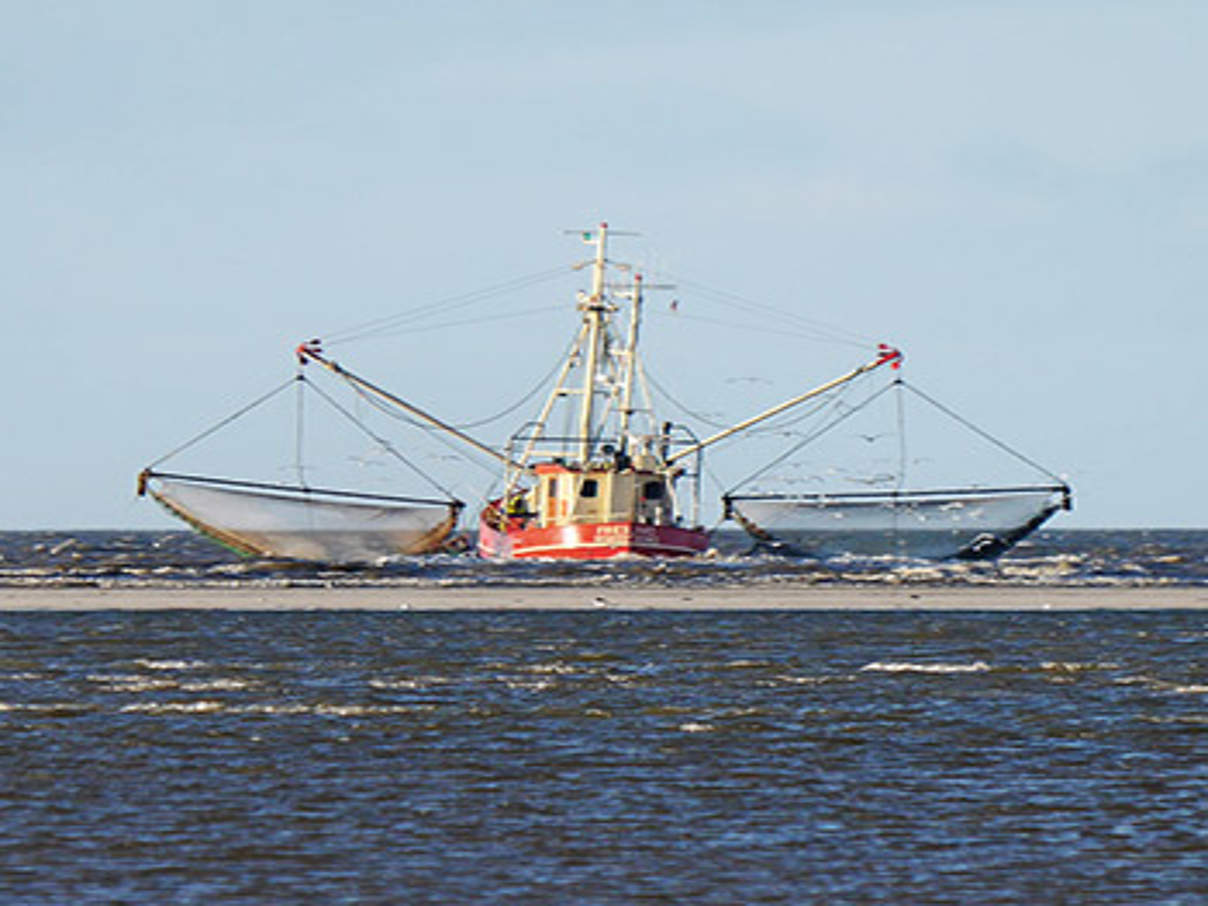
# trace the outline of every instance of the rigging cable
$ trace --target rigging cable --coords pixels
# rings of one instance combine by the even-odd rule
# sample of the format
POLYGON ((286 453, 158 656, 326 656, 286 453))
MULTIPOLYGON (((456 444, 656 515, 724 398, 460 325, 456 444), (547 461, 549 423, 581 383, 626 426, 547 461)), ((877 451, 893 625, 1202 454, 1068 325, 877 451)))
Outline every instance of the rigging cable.
POLYGON ((905 406, 903 388, 905 384, 899 375, 894 382, 896 389, 897 422, 899 446, 899 465, 895 492, 900 492, 905 485, 907 465, 907 444, 905 420, 905 406))
POLYGON ((701 413, 693 411, 673 397, 650 373, 648 366, 643 365, 643 369, 646 379, 655 390, 683 413, 707 426, 723 430, 731 426, 711 420, 701 413))
POLYGON ((687 313, 678 308, 673 314, 655 311, 652 317, 664 321, 691 321, 719 326, 732 330, 741 330, 772 335, 780 337, 794 337, 814 341, 820 340, 848 345, 864 350, 877 345, 871 341, 865 342, 822 336, 817 333, 795 328, 791 325, 787 327, 766 323, 759 323, 728 321, 723 319, 687 313))
POLYGON ((667 273, 662 275, 679 285, 685 286, 712 297, 715 303, 729 305, 737 309, 771 315, 796 323, 800 327, 813 331, 811 338, 825 340, 865 348, 876 343, 868 336, 815 319, 810 318, 763 303, 758 302, 728 291, 716 289, 674 274, 667 273))
POLYGON ((475 428, 497 421, 510 414, 531 401, 550 380, 563 366, 567 358, 573 351, 577 343, 572 342, 566 354, 557 359, 554 365, 533 387, 527 394, 518 401, 507 408, 491 416, 471 422, 453 425, 460 430, 475 428))
POLYGON ((915 386, 902 380, 903 385, 918 396, 971 431, 1017 459, 1044 474, 1058 483, 1064 488, 1068 487, 1067 482, 1059 476, 1030 458, 1019 452, 931 397, 915 386))
POLYGON ((409 335, 467 325, 518 319, 536 314, 543 314, 553 311, 566 309, 564 303, 535 307, 513 312, 500 313, 495 315, 470 317, 433 324, 428 324, 420 326, 411 326, 403 325, 375 332, 372 336, 379 337, 388 337, 402 335, 409 335))
POLYGON ((303 458, 304 428, 304 389, 307 383, 306 378, 302 373, 300 367, 296 377, 297 384, 295 430, 295 467, 299 484, 303 489, 307 487, 304 471, 303 458))
MULTIPOLYGON (((807 445, 832 430, 846 420, 865 408, 892 388, 895 384, 887 384, 857 405, 842 412, 833 420, 819 427, 815 431, 746 478, 734 485, 727 494, 760 477, 772 468, 781 463, 807 445)), ((837 408, 841 400, 835 399, 832 404, 837 408)))
POLYGON ((434 312, 447 312, 463 308, 499 295, 524 289, 550 280, 566 273, 568 269, 564 266, 519 277, 478 290, 451 296, 391 315, 382 317, 325 335, 325 341, 329 346, 358 340, 421 318, 434 312))
POLYGON ((387 440, 379 436, 353 414, 332 397, 319 387, 300 375, 298 379, 304 383, 346 418, 373 440, 380 445, 382 449, 393 456, 451 500, 456 501, 457 497, 413 463, 400 452, 387 440))
POLYGON ((147 470, 152 470, 159 465, 210 436, 287 389, 295 383, 297 377, 291 377, 285 382, 252 401, 242 408, 154 461, 147 466, 147 470))
POLYGON ((351 380, 346 377, 344 379, 352 388, 357 395, 383 414, 398 421, 402 422, 433 436, 446 447, 457 452, 458 457, 472 463, 490 474, 494 474, 494 470, 486 466, 480 461, 472 457, 460 446, 456 446, 438 430, 430 426, 422 424, 405 415, 368 393, 351 380))
MULTIPOLYGON (((777 434, 812 417, 832 403, 835 399, 841 399, 849 390, 850 384, 822 396, 821 401, 797 414, 790 417, 770 423, 766 427, 749 429, 744 433, 750 436, 777 434)), ((710 427, 722 430, 730 428, 731 424, 717 422, 689 409, 674 397, 647 372, 645 377, 663 397, 682 412, 710 427)))

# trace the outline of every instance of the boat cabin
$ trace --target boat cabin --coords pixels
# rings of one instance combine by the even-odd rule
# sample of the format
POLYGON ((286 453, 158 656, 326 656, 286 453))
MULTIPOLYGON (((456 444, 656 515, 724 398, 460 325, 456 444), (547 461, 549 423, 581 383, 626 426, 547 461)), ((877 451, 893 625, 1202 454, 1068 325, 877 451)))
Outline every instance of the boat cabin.
POLYGON ((534 487, 509 499, 508 515, 514 519, 519 517, 529 526, 538 527, 625 522, 652 525, 670 525, 675 523, 675 508, 670 476, 666 473, 637 468, 619 470, 604 464, 582 468, 555 463, 544 463, 535 467, 534 487))

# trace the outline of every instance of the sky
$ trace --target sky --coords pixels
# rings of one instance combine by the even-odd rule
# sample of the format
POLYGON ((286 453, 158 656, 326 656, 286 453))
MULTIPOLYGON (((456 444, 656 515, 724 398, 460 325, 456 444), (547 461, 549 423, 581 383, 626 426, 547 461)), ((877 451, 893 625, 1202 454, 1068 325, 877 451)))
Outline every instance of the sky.
MULTIPOLYGON (((646 327, 653 371, 690 407, 733 414, 819 382, 868 358, 864 349, 802 337, 780 328, 803 317, 906 351, 908 379, 1072 483, 1077 507, 1053 527, 1204 527, 1208 492, 1203 363, 1208 324, 1208 124, 1201 95, 1208 80, 1208 5, 1189 2, 674 2, 315 3, 9 2, 0 4, 0 268, 8 364, 0 449, 0 529, 167 528, 176 524, 133 490, 137 470, 292 373, 295 343, 574 262, 585 249, 562 232, 604 221, 642 235, 615 241, 614 253, 675 284, 678 322, 660 295, 646 327), (725 321, 705 286, 787 313, 784 321, 740 311, 710 335, 704 315, 725 321), (718 401, 741 386, 750 398, 718 401)), ((466 311, 464 330, 400 332, 338 347, 340 360, 428 407, 466 421, 505 408, 548 368, 575 327, 572 273, 564 291, 544 283, 466 311), (505 330, 490 317, 539 309, 540 313, 505 330)), ((251 459, 277 457, 288 429, 250 427, 242 451, 251 459)), ((491 442, 503 441, 513 424, 488 430, 491 442)))

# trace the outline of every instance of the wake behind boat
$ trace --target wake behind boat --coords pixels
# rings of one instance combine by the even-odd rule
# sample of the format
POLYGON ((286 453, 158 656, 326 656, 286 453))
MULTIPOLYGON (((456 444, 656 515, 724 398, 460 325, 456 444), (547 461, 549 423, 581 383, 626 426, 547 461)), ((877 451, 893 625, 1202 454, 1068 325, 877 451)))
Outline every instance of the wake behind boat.
MULTIPOLYGON (((502 559, 549 558, 680 557, 700 555, 712 547, 711 531, 701 521, 703 453, 722 441, 744 435, 814 401, 814 412, 826 416, 826 404, 873 372, 891 372, 900 389, 901 352, 882 343, 868 361, 835 378, 701 438, 691 426, 659 418, 639 349, 646 285, 639 273, 608 258, 608 224, 578 234, 594 255, 576 267, 590 268, 590 288, 577 294, 578 327, 540 411, 502 443, 488 443, 333 361, 317 339, 298 346, 299 365, 316 364, 360 395, 447 436, 499 464, 499 484, 477 514, 477 552, 484 557, 502 559)), ((912 490, 905 487, 905 463, 892 488, 878 491, 790 494, 732 489, 722 495, 723 518, 734 519, 762 548, 800 555, 827 556, 844 552, 936 557, 994 557, 1028 534, 1071 500, 1068 486, 1049 472, 1052 484, 912 490)), ((447 492, 444 499, 397 496, 161 472, 163 457, 140 475, 140 492, 149 492, 172 513, 225 545, 248 555, 351 562, 447 549, 463 504, 447 492)), ((816 439, 856 411, 849 404, 811 433, 816 439)), ((309 382, 301 366, 296 381, 309 382)))

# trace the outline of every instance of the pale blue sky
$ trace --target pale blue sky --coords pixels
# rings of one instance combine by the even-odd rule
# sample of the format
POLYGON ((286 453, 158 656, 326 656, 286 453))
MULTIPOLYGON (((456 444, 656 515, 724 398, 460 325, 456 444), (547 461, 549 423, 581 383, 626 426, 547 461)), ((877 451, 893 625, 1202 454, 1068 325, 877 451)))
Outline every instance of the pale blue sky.
MULTIPOLYGON (((0 529, 175 525, 132 489, 141 466, 288 374, 297 340, 569 262, 584 251, 559 232, 603 219, 643 233, 617 255, 904 347, 912 380, 1072 481, 1079 508, 1055 526, 1204 526, 1208 484, 1201 470, 1208 438, 1203 399, 1208 257, 1208 119, 1203 117, 1208 6, 1192 2, 378 3, 0 2, 0 255, 9 371, 0 452, 0 529)), ((575 322, 569 311, 532 329, 537 362, 512 381, 488 338, 406 334, 341 351, 341 359, 426 404, 465 419, 499 410, 544 371, 575 322)), ((652 317, 648 331, 661 380, 702 408, 723 376, 763 374, 786 394, 863 359, 860 351, 802 346, 789 357, 734 330, 722 345, 678 322, 652 317)), ((498 304, 529 309, 564 298, 540 286, 498 304)), ((679 287, 683 312, 696 310, 692 291, 679 287)))

